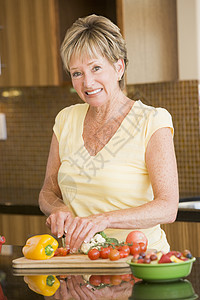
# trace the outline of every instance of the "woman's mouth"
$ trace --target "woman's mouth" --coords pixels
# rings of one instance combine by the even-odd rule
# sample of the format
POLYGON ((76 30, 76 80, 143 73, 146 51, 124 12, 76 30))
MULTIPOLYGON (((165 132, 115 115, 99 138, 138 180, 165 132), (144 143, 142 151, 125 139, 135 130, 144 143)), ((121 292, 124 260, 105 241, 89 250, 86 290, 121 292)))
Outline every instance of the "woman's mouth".
POLYGON ((98 89, 97 89, 90 91, 84 92, 88 95, 94 95, 102 91, 102 89, 100 88, 98 89))

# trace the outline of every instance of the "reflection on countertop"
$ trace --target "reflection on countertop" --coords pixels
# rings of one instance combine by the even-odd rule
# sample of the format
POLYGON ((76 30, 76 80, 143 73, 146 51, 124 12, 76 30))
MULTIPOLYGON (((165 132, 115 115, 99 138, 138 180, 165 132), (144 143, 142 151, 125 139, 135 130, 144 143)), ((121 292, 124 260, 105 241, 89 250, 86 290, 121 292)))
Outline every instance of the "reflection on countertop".
POLYGON ((191 273, 188 277, 180 281, 159 283, 147 283, 130 276, 130 271, 128 267, 126 273, 117 268, 111 269, 99 269, 99 273, 96 273, 97 269, 93 268, 93 272, 87 272, 87 269, 81 269, 71 270, 62 268, 54 269, 51 274, 54 279, 60 281, 60 286, 55 292, 55 296, 50 296, 51 289, 45 288, 46 278, 44 274, 50 275, 50 270, 46 269, 48 273, 43 273, 43 271, 38 269, 36 275, 36 270, 32 269, 23 269, 17 274, 12 267, 12 260, 22 256, 22 246, 4 245, 5 250, 0 254, 0 287, 2 292, 7 299, 31 299, 78 299, 125 299, 139 299, 143 300, 148 299, 187 299, 196 300, 200 294, 200 257, 197 258, 193 265, 191 273), (49 296, 42 296, 44 293, 48 292, 49 296), (39 279, 44 283, 42 285, 39 279))

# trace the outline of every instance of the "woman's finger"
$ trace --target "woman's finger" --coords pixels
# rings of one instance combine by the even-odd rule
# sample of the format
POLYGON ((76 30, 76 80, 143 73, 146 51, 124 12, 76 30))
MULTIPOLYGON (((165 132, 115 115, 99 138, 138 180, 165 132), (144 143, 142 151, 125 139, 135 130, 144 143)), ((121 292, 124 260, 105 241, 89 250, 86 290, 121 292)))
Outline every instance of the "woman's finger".
POLYGON ((73 299, 78 300, 82 300, 78 294, 73 283, 72 278, 68 278, 67 281, 67 286, 73 298, 73 299))
POLYGON ((65 239, 67 249, 68 247, 71 250, 70 246, 71 242, 71 238, 74 231, 77 225, 80 218, 79 217, 75 217, 72 221, 70 225, 68 226, 67 233, 65 239))
POLYGON ((58 211, 54 212, 47 218, 46 223, 48 227, 50 227, 52 234, 58 237, 59 238, 63 236, 65 229, 66 223, 68 219, 72 219, 71 213, 67 211, 58 211))
POLYGON ((67 216, 66 220, 65 218, 64 229, 64 233, 66 234, 67 233, 70 226, 74 219, 74 218, 71 214, 70 212, 67 216))
POLYGON ((71 246, 73 251, 75 252, 80 248, 81 244, 85 241, 85 237, 87 236, 89 231, 90 231, 94 224, 91 224, 93 223, 82 219, 81 222, 79 222, 77 227, 72 236, 71 242, 70 246, 71 246))
POLYGON ((70 212, 60 212, 59 214, 58 212, 57 223, 57 233, 58 238, 62 237, 63 235, 63 233, 64 235, 66 231, 66 227, 67 225, 65 224, 71 223, 73 219, 70 212))
POLYGON ((85 286, 85 282, 83 280, 81 276, 72 276, 72 282, 77 294, 79 295, 81 300, 89 300, 87 299, 93 300, 95 299, 94 294, 92 294, 90 290, 85 286))
POLYGON ((71 295, 67 287, 67 285, 65 281, 64 280, 60 280, 60 296, 61 296, 60 300, 66 300, 71 299, 71 295))
POLYGON ((49 225, 49 229, 50 228, 53 235, 57 236, 57 230, 56 219, 55 215, 52 214, 47 218, 46 223, 48 227, 49 225))

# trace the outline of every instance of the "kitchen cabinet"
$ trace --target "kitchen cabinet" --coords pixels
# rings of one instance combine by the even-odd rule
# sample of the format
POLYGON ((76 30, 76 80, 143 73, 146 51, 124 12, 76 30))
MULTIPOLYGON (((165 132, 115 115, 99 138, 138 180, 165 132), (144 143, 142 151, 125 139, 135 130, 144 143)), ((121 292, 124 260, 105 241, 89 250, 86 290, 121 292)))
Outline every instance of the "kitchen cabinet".
POLYGON ((95 4, 93 0, 78 0, 74 1, 58 0, 0 0, 0 53, 1 65, 0 86, 4 87, 21 86, 38 86, 59 85, 70 80, 63 70, 60 54, 60 45, 64 37, 66 31, 76 19, 93 13, 106 16, 115 22, 116 11, 115 4, 115 0, 95 0, 95 4))
MULTIPOLYGON (((74 1, 72 0, 68 1, 64 0, 58 0, 59 14, 59 30, 60 30, 59 34, 60 42, 62 42, 64 38, 66 31, 78 18, 86 16, 92 14, 102 15, 108 18, 114 22, 115 23, 117 23, 117 14, 116 10, 120 5, 121 0, 78 0, 74 1)), ((63 82, 70 81, 70 79, 63 70, 62 76, 62 80, 63 82)), ((120 19, 121 21, 121 16, 120 19)))
POLYGON ((164 0, 121 0, 121 16, 122 20, 117 20, 122 29, 127 45, 129 63, 127 71, 127 84, 137 84, 158 82, 173 81, 178 78, 178 65, 177 42, 176 8, 176 1, 172 0, 162 1, 164 0))
POLYGON ((200 222, 175 222, 171 224, 165 224, 161 226, 164 230, 171 248, 171 250, 176 250, 183 251, 184 249, 188 249, 192 252, 193 256, 200 256, 200 242, 199 238, 200 234, 200 222))
MULTIPOLYGON (((63 40, 65 31, 77 18, 93 13, 106 16, 118 25, 126 41, 129 61, 126 78, 127 84, 149 83, 156 82, 173 81, 178 78, 177 38, 176 13, 176 1, 172 0, 165 1, 161 0, 135 0, 95 1, 95 8, 93 1, 88 0, 87 3, 83 0, 79 0, 73 3, 67 3, 63 0, 59 0, 59 5, 60 39, 63 40)), ((67 80, 66 76, 64 75, 65 80, 67 80)))
POLYGON ((58 0, 36 0, 32 1, 22 0, 0 0, 0 57, 1 65, 0 86, 35 86, 58 85, 70 80, 63 70, 59 50, 66 31, 76 19, 93 13, 106 16, 118 25, 127 42, 128 55, 129 63, 127 73, 127 84, 133 84, 153 82, 173 81, 177 79, 178 75, 177 42, 176 13, 176 1, 172 0, 165 1, 161 0, 96 0, 95 3, 91 0, 78 0, 74 1, 58 0))
POLYGON ((47 233, 51 234, 50 230, 47 227, 45 223, 46 221, 46 216, 40 216, 24 215, 0 214, 0 231, 1 229, 0 235, 4 235, 6 238, 6 244, 24 245, 27 239, 31 236, 41 234, 45 234, 47 233))
POLYGON ((60 83, 61 69, 59 58, 58 37, 57 0, 27 0, 0 0, 0 49, 1 63, 4 65, 1 69, 0 82, 0 86, 31 86, 56 85, 60 83))

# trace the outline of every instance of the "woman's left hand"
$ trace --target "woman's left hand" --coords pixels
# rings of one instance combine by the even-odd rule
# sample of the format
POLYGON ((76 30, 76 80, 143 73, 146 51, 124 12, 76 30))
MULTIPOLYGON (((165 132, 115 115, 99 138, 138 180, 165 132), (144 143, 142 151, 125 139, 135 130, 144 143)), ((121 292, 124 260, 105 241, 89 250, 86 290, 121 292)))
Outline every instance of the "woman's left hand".
POLYGON ((101 214, 97 214, 99 215, 94 215, 87 217, 75 217, 72 221, 70 225, 68 226, 66 236, 66 247, 70 249, 71 252, 77 252, 83 242, 89 242, 94 235, 98 232, 102 231, 109 227, 108 225, 109 223, 108 219, 105 215, 101 214))

